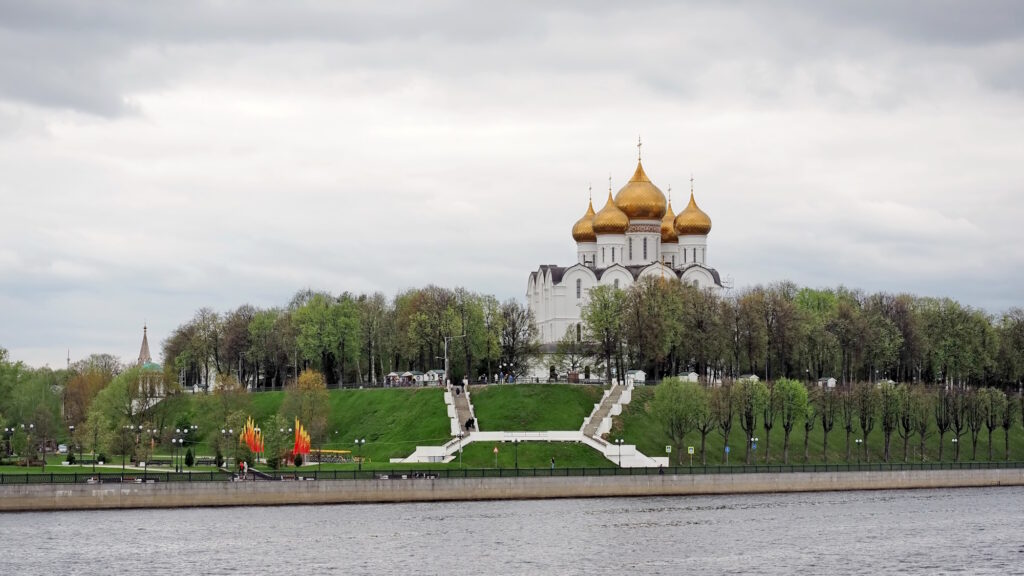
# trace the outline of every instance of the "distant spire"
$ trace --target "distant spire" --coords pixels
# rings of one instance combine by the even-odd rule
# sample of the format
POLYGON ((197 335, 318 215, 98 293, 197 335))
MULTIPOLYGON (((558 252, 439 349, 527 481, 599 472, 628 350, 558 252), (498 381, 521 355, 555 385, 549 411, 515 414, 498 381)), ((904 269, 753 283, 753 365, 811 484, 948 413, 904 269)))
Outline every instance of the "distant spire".
POLYGON ((641 151, 642 141, 640 136, 638 134, 638 142, 637 146, 638 150, 638 162, 641 161, 641 151))
POLYGON ((70 367, 70 349, 68 349, 67 354, 67 368, 69 371, 70 367))
POLYGON ((146 324, 144 324, 144 334, 142 342, 138 362, 139 366, 152 362, 152 360, 149 348, 147 332, 148 328, 146 324))
POLYGON ((672 189, 671 185, 668 185, 667 189, 668 193, 668 198, 670 204, 671 202, 671 195, 672 189))

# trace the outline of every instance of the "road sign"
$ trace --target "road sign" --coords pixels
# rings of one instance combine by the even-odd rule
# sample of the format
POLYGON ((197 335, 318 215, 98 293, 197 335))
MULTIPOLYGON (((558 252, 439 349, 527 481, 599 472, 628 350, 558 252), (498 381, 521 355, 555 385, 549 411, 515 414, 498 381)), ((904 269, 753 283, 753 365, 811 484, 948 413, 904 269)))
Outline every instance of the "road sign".
POLYGON ((730 451, 730 447, 729 446, 725 446, 725 452, 727 455, 730 451))
POLYGON ((671 452, 671 445, 666 445, 665 449, 665 453, 668 454, 672 453, 671 452))
POLYGON ((693 455, 695 453, 694 448, 693 446, 688 446, 687 451, 689 455, 693 455))
POLYGON ((498 454, 499 450, 497 446, 495 446, 493 450, 494 455, 495 454, 498 454))

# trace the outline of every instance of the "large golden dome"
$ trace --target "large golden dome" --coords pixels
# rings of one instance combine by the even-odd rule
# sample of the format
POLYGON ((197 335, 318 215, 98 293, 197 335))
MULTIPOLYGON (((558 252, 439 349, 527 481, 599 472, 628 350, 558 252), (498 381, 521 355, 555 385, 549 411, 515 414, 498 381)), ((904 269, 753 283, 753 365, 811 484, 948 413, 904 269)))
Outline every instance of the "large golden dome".
POLYGON ((671 201, 669 201, 664 218, 662 219, 661 228, 661 241, 664 243, 676 243, 678 239, 674 222, 676 216, 672 210, 671 201))
POLYGON ((676 217, 674 224, 676 231, 679 236, 690 235, 707 235, 710 231, 712 227, 712 222, 708 215, 699 208, 696 203, 692 191, 688 206, 676 217))
POLYGON ((615 198, 615 204, 631 219, 661 220, 665 214, 667 203, 665 196, 650 180, 643 170, 642 163, 638 161, 638 165, 634 174, 627 184, 619 191, 615 198))
POLYGON ((572 235, 574 240, 579 243, 586 242, 596 242, 596 235, 594 229, 593 222, 596 215, 591 202, 589 202, 587 211, 583 217, 575 223, 572 229, 572 235))
POLYGON ((629 217, 621 210, 616 205, 609 190, 608 198, 605 206, 595 216, 593 220, 593 229, 596 234, 624 234, 629 226, 629 217))

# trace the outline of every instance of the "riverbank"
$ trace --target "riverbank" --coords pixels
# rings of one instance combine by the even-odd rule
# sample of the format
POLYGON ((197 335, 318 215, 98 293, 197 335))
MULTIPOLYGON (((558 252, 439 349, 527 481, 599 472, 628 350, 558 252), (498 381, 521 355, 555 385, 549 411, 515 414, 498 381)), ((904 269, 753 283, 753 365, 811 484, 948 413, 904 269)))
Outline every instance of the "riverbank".
POLYGON ((0 486, 0 512, 150 508, 406 502, 687 495, 712 495, 799 492, 1011 486, 1024 486, 1024 469, 988 469, 984 470, 912 470, 857 472, 761 473, 722 475, 675 474, 630 476, 459 478, 396 478, 361 480, 160 483, 140 484, 33 484, 0 486))

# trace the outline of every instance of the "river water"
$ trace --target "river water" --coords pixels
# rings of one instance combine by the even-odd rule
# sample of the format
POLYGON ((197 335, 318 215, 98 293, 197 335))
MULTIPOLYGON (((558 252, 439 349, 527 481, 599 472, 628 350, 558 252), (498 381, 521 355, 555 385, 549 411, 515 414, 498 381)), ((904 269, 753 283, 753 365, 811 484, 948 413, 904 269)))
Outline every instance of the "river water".
POLYGON ((680 574, 1024 574, 1024 488, 1007 488, 719 496, 229 508, 0 514, 0 575, 70 574, 97 575, 132 574, 185 576, 231 574, 680 574))

